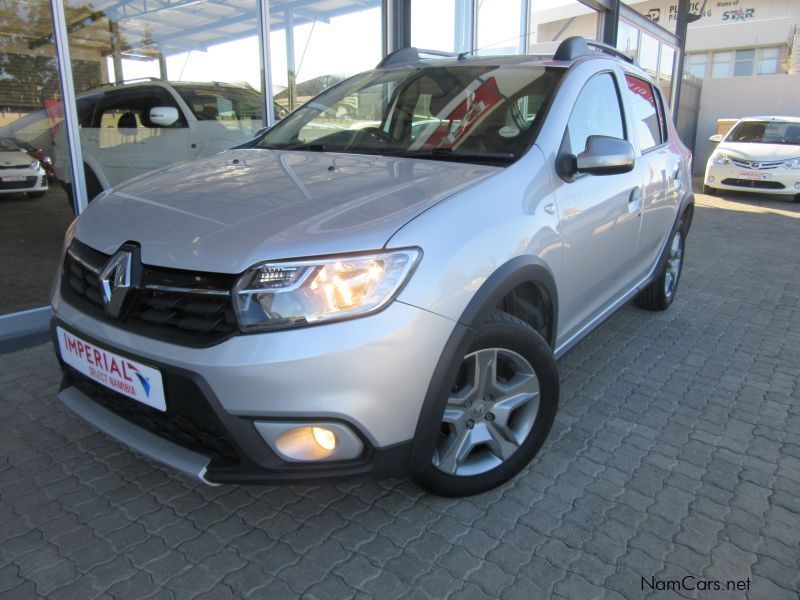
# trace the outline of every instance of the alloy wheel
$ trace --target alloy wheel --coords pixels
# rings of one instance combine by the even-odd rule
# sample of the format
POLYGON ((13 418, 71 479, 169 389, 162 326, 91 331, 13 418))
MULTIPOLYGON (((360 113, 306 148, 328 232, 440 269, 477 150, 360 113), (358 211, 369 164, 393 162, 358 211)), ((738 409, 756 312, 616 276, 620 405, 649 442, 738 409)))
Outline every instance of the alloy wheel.
POLYGON ((681 231, 677 231, 673 237, 668 256, 664 281, 664 293, 667 301, 671 301, 676 290, 681 271, 683 248, 683 237, 681 231))
POLYGON ((457 476, 470 476, 482 474, 500 465, 513 455, 531 432, 539 410, 540 384, 532 365, 518 353, 503 348, 487 348, 470 353, 464 358, 456 382, 449 395, 442 423, 442 429, 433 459, 434 466, 446 474, 457 476))

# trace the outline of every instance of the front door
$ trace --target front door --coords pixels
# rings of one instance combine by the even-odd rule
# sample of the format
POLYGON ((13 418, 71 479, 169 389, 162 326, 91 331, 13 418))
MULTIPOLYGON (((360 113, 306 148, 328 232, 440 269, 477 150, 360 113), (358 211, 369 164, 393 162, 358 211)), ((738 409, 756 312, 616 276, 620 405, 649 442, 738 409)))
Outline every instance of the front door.
MULTIPOLYGON (((563 260, 563 284, 559 294, 562 339, 569 339, 631 287, 641 218, 641 181, 639 173, 635 169, 628 173, 609 175, 578 174, 569 181, 559 181, 556 196, 564 243, 563 260)), ((620 99, 620 87, 613 72, 604 72, 591 77, 580 92, 567 124, 559 156, 576 155, 584 151, 589 136, 599 135, 628 139, 620 99)))

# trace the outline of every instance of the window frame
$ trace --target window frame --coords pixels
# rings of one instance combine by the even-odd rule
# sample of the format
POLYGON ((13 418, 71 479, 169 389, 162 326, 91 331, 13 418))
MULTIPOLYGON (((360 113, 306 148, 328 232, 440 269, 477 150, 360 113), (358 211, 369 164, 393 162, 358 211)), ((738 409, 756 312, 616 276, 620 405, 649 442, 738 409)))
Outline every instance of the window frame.
MULTIPOLYGON (((657 144, 646 149, 642 148, 638 135, 635 134, 637 146, 641 155, 643 156, 657 150, 661 149, 669 143, 669 139, 667 130, 668 126, 666 122, 667 115, 663 98, 660 89, 650 81, 644 78, 636 72, 625 70, 626 84, 626 89, 628 93, 633 94, 629 89, 627 85, 627 77, 632 77, 649 86, 653 94, 661 141, 657 144)), ((634 115, 632 107, 629 113, 633 119, 634 115)))
POLYGON ((621 93, 621 86, 619 80, 619 74, 616 69, 609 68, 593 73, 582 85, 573 103, 569 114, 565 123, 559 148, 556 159, 556 171, 559 177, 565 182, 570 183, 589 175, 588 173, 573 172, 571 176, 567 177, 562 173, 560 165, 563 161, 564 157, 568 156, 577 157, 577 154, 573 154, 565 151, 565 145, 568 137, 569 125, 578 102, 588 84, 595 78, 604 75, 610 75, 616 93, 620 114, 623 133, 623 139, 631 144, 628 117, 628 112, 627 107, 621 93))

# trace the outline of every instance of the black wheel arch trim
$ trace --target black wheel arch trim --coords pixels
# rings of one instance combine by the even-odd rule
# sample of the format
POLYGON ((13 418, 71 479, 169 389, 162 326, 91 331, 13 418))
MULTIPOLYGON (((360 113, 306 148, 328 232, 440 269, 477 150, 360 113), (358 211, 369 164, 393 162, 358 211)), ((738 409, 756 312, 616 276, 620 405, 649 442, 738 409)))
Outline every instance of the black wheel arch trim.
POLYGON ((522 283, 531 283, 541 286, 548 293, 552 309, 551 339, 546 341, 553 349, 557 330, 558 300, 555 279, 547 266, 535 256, 518 256, 503 264, 488 277, 474 295, 458 320, 445 345, 430 381, 416 427, 409 459, 410 463, 408 470, 411 474, 418 472, 427 465, 433 454, 436 441, 436 432, 439 428, 446 401, 443 391, 447 382, 455 379, 460 363, 457 359, 466 355, 477 334, 477 328, 505 295, 522 283))

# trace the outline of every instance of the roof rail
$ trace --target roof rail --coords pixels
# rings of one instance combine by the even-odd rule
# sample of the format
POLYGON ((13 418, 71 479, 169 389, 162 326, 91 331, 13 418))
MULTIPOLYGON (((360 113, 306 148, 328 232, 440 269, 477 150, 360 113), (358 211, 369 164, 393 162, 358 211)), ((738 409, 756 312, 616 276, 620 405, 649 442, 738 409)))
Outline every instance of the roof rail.
POLYGON ((602 43, 585 39, 579 36, 575 36, 566 39, 559 45, 553 57, 553 60, 560 61, 573 61, 584 56, 589 56, 593 54, 590 47, 622 59, 630 63, 634 62, 632 58, 623 52, 612 46, 602 43))
POLYGON ((435 50, 424 49, 420 49, 412 47, 406 47, 390 53, 379 62, 376 68, 381 68, 409 63, 419 62, 422 58, 421 55, 426 55, 440 57, 456 58, 459 54, 435 50))
POLYGON ((108 87, 112 87, 134 83, 149 81, 164 81, 158 77, 140 77, 138 78, 125 79, 122 81, 114 82, 110 82, 103 84, 99 87, 103 88, 108 87))

